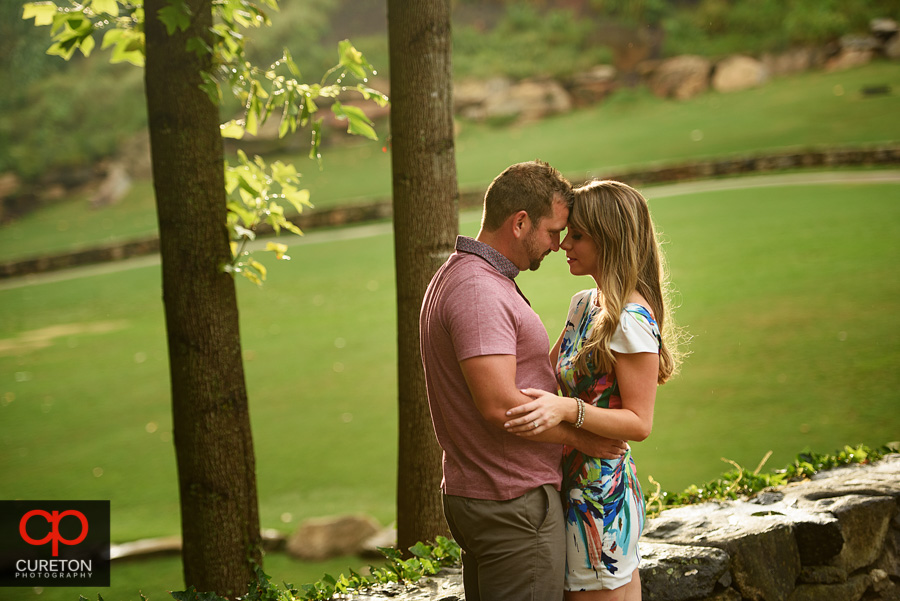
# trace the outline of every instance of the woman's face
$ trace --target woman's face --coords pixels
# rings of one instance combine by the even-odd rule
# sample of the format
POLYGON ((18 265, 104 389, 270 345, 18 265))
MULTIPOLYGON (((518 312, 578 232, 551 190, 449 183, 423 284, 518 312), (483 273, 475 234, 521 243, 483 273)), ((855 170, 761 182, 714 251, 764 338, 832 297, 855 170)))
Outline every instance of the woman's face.
POLYGON ((597 246, 591 238, 583 232, 569 225, 566 235, 559 247, 565 251, 568 265, 571 273, 576 276, 589 275, 599 281, 599 259, 597 246))

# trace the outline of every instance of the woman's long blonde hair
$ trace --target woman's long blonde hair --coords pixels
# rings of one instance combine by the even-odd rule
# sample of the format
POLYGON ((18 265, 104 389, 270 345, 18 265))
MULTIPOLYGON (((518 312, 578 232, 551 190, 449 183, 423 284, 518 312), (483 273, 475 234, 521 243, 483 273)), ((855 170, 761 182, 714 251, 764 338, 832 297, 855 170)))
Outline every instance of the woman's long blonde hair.
POLYGON ((598 250, 599 293, 598 299, 601 310, 595 319, 590 335, 577 355, 575 363, 577 369, 583 373, 610 373, 617 361, 609 345, 629 296, 635 290, 647 300, 661 333, 661 341, 658 383, 662 384, 677 372, 680 361, 677 345, 679 336, 671 315, 669 281, 664 259, 646 201, 641 194, 626 184, 610 180, 594 180, 575 190, 575 200, 569 218, 569 224, 592 239, 598 250))

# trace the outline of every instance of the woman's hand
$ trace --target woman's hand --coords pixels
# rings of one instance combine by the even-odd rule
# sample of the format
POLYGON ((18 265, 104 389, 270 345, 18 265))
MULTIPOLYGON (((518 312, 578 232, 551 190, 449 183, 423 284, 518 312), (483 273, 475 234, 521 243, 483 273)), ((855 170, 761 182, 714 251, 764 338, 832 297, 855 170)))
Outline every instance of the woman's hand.
POLYGON ((575 421, 577 414, 577 404, 574 399, 555 395, 543 390, 529 388, 521 390, 522 393, 535 399, 507 411, 507 416, 513 418, 504 424, 507 431, 521 436, 532 436, 553 428, 563 421, 575 421))

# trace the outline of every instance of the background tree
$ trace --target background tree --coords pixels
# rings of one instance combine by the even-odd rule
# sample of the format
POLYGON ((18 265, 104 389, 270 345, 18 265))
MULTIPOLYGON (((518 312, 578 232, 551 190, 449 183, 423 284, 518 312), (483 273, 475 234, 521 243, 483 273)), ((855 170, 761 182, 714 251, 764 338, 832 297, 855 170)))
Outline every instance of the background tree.
MULTIPOLYGON (((309 123, 322 97, 331 101, 332 113, 348 122, 348 132, 376 138, 370 122, 359 108, 342 105, 336 98, 349 88, 384 105, 386 97, 362 85, 325 84, 329 74, 341 81, 349 74, 364 80, 371 66, 346 40, 339 45, 340 61, 319 84, 300 84, 293 77, 300 74, 288 52, 267 69, 254 68, 245 58, 238 28, 269 23, 261 9, 249 0, 123 0, 91 0, 63 9, 50 2, 26 4, 24 18, 35 18, 35 25, 50 25, 54 42, 47 53, 70 59, 78 49, 87 57, 95 47, 94 32, 103 31, 103 47, 113 47, 111 60, 144 66, 153 178, 157 207, 172 400, 173 425, 181 507, 185 585, 231 598, 244 592, 262 561, 254 455, 242 357, 234 273, 239 273, 258 283, 265 278, 265 269, 244 246, 263 220, 276 229, 299 230, 285 219, 283 201, 299 209, 308 202, 308 191, 299 189, 295 168, 276 161, 269 167, 259 156, 252 162, 241 152, 239 166, 225 168, 222 135, 239 138, 246 132, 253 134, 274 110, 281 110, 281 136, 309 123), (236 91, 245 109, 244 118, 220 126, 218 104, 223 86, 236 91)), ((320 120, 313 124, 311 157, 318 154, 320 120)), ((278 258, 284 258, 285 247, 269 243, 278 258)), ((260 0, 275 9, 276 0, 260 0)))
POLYGON ((419 314, 424 293, 432 276, 452 251, 458 228, 458 204, 452 107, 450 0, 423 0, 412 3, 402 0, 388 0, 388 23, 392 99, 391 117, 393 198, 398 317, 399 432, 397 506, 398 548, 404 551, 418 541, 434 540, 435 536, 448 534, 440 497, 441 452, 435 437, 427 403, 424 377, 419 344, 419 314))
POLYGON ((218 108, 203 90, 201 73, 212 71, 212 53, 188 51, 188 39, 198 38, 211 47, 212 0, 186 0, 191 18, 186 28, 168 33, 163 22, 153 16, 169 5, 168 0, 147 0, 145 81, 153 173, 159 223, 163 294, 168 342, 174 433, 181 508, 185 584, 231 597, 244 592, 254 573, 250 561, 261 564, 261 553, 254 455, 242 359, 235 280, 220 268, 232 259, 226 220, 226 199, 222 141, 218 108))

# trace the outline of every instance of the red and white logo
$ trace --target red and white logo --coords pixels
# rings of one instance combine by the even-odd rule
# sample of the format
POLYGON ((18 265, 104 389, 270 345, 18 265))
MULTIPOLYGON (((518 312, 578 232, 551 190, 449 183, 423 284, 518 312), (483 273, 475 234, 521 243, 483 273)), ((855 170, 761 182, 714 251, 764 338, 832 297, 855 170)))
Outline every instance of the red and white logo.
POLYGON ((57 558, 59 542, 65 545, 76 545, 84 541, 88 533, 88 520, 82 512, 76 510, 56 511, 49 512, 44 510, 32 510, 24 514, 19 524, 19 531, 22 538, 26 543, 37 546, 52 543, 52 556, 57 558), (81 522, 81 531, 79 537, 72 539, 66 539, 59 533, 59 524, 66 516, 72 516, 81 522), (42 517, 50 526, 50 532, 43 538, 36 540, 27 533, 27 524, 32 517, 42 517))

